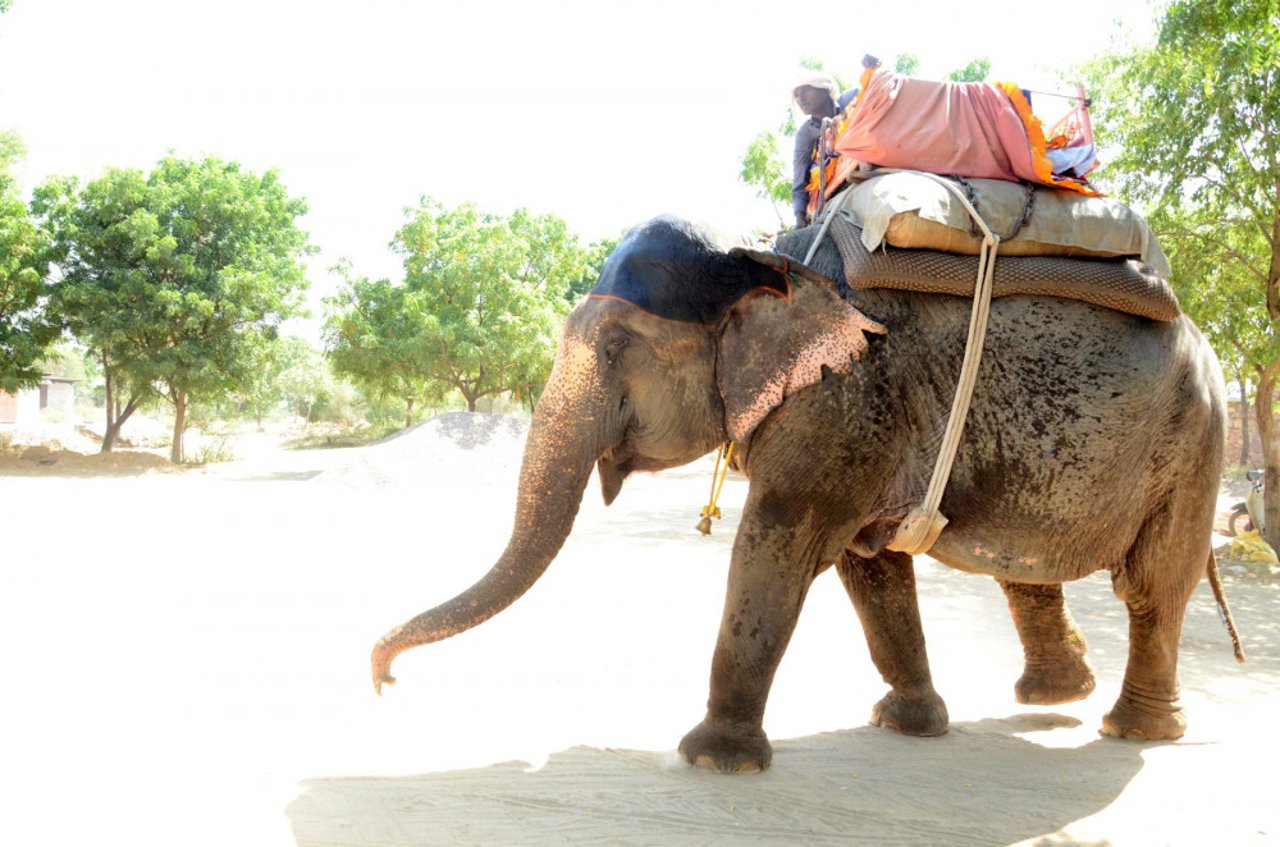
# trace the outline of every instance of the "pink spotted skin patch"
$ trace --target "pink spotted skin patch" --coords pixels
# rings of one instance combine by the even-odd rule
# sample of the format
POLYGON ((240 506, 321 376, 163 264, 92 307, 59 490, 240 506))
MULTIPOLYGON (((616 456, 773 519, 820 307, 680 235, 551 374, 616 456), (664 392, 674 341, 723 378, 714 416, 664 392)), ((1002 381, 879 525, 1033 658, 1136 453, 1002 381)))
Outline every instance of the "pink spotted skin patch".
POLYGON ((782 344, 789 349, 782 354, 786 362, 784 367, 774 370, 755 385, 741 385, 740 402, 731 404, 728 413, 728 425, 731 437, 736 441, 744 441, 767 415, 791 395, 821 380, 823 365, 834 373, 846 375, 852 371, 854 361, 859 360, 868 346, 865 332, 884 333, 885 328, 841 300, 826 304, 826 309, 820 314, 798 315, 794 322, 795 332, 782 344))

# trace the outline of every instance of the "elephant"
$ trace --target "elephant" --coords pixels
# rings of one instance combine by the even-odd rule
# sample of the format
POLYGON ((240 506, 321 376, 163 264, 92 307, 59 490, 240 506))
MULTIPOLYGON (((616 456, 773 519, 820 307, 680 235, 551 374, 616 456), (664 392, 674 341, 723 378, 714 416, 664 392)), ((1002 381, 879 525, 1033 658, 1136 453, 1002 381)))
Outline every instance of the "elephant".
MULTIPOLYGON (((970 318, 970 301, 961 297, 894 291, 838 292, 839 255, 824 243, 807 265, 800 261, 815 238, 815 226, 781 235, 771 251, 731 245, 698 225, 665 215, 633 228, 607 260, 595 288, 567 317, 548 384, 533 414, 520 472, 514 526, 507 547, 490 570, 465 592, 389 631, 373 647, 371 676, 380 694, 398 653, 475 627, 517 600, 542 575, 570 532, 593 467, 597 470, 605 503, 612 503, 629 474, 685 465, 729 441, 749 485, 733 547, 724 611, 712 661, 706 715, 678 746, 690 764, 729 773, 767 769, 773 753, 761 723, 772 681, 814 577, 833 566, 856 609, 874 663, 890 690, 872 709, 871 723, 911 735, 936 736, 947 731, 948 711, 931 680, 910 555, 888 549, 895 530, 924 496, 955 391, 970 318)), ((1095 686, 1084 637, 1066 609, 1061 584, 1106 568, 1129 614, 1129 652, 1121 692, 1100 726, 1103 735, 1147 740, 1179 738, 1185 729, 1176 668, 1186 603, 1213 560, 1211 537, 1225 441, 1225 390, 1217 358, 1190 318, 1161 322, 1061 298, 1012 296, 992 301, 984 355, 941 510, 949 519, 928 555, 958 570, 995 577, 1006 596, 1026 659, 1014 696, 1023 703, 1054 704, 1085 698, 1095 686)))

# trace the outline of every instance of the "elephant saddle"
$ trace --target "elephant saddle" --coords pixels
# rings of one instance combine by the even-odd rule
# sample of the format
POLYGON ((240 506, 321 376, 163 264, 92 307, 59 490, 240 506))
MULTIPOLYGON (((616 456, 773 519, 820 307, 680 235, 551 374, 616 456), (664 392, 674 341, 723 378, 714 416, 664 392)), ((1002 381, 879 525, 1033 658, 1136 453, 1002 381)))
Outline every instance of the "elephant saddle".
MULTIPOLYGON (((1155 320, 1172 321, 1181 313, 1177 298, 1164 276, 1138 259, 1122 257, 1106 258, 1006 255, 997 255, 992 282, 992 297, 1024 294, 1072 299, 1155 320)), ((973 297, 979 257, 919 249, 900 249, 885 243, 872 252, 864 244, 862 228, 854 216, 844 210, 835 213, 828 229, 841 255, 847 287, 857 290, 880 288, 973 297)))

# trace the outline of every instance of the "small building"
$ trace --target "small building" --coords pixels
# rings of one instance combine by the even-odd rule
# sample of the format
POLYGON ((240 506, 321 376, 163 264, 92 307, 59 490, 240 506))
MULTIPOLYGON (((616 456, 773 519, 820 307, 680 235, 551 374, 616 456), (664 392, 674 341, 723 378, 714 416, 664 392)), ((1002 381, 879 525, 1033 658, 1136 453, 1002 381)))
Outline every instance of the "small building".
POLYGON ((21 432, 38 431, 46 424, 66 423, 73 421, 75 398, 75 379, 45 375, 38 387, 20 390, 16 393, 0 391, 0 431, 21 432))

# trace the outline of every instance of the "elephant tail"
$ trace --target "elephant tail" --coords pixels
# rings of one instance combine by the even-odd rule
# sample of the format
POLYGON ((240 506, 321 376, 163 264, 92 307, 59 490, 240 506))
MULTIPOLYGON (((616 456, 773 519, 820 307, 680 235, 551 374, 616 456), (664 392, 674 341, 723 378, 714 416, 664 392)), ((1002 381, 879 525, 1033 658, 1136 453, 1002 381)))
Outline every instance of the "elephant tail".
POLYGON ((1207 564, 1207 576, 1219 609, 1219 615, 1232 641, 1235 658, 1238 663, 1244 663, 1246 659, 1238 632, 1229 606, 1226 599, 1214 552, 1210 548, 1207 564))

